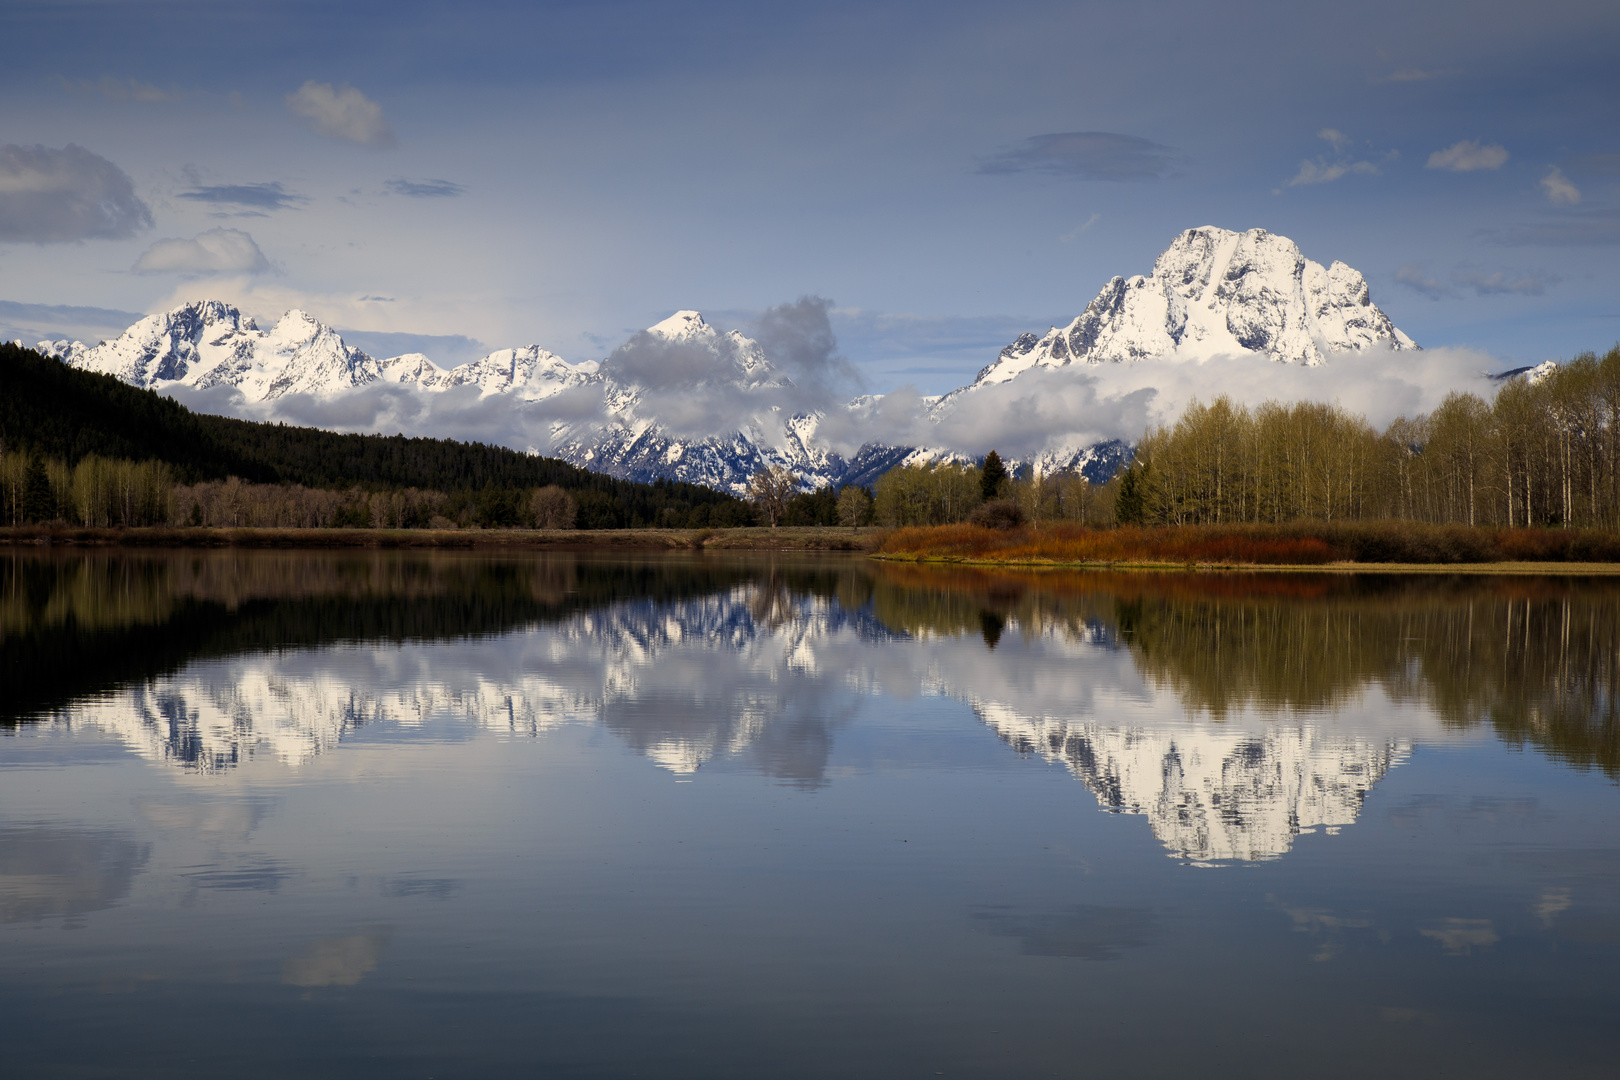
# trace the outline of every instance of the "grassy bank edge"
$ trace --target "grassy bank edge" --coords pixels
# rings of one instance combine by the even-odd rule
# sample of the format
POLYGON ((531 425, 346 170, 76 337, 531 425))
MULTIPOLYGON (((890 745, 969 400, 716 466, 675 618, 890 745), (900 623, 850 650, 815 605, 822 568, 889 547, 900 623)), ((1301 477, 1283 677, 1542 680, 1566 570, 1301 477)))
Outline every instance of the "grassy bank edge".
POLYGON ((491 549, 705 551, 783 550, 869 553, 880 544, 887 531, 876 528, 802 527, 706 529, 546 530, 418 530, 165 527, 91 528, 65 526, 0 526, 0 546, 20 547, 253 548, 491 549))
POLYGON ((1084 570, 1165 573, 1294 573, 1357 574, 1368 573, 1427 574, 1620 576, 1620 563, 1594 562, 1473 562, 1389 563, 1341 561, 1317 564, 1277 564, 1155 561, 1072 561, 978 558, 887 553, 874 553, 867 556, 875 561, 921 565, 952 566, 1015 570, 1084 570))

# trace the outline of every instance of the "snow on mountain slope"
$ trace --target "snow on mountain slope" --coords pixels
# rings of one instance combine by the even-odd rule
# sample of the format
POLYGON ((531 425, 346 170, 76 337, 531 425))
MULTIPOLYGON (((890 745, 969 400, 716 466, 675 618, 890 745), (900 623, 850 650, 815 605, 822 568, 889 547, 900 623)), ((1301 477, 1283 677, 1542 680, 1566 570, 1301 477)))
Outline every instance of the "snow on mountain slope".
POLYGON ((1363 352, 1376 346, 1402 350, 1418 348, 1371 300, 1362 274, 1337 260, 1327 267, 1305 258, 1293 241, 1258 228, 1241 233, 1211 226, 1186 230, 1158 257, 1150 275, 1111 279, 1081 315, 1064 328, 1051 328, 1045 335, 1023 334, 977 375, 973 386, 1000 384, 1034 368, 1171 358, 1198 360, 1220 355, 1257 354, 1278 362, 1318 365, 1334 352, 1363 352))
POLYGON ((203 389, 221 386, 236 387, 248 401, 270 400, 291 393, 326 393, 363 385, 379 378, 383 369, 377 361, 343 342, 340 336, 303 311, 291 310, 267 332, 232 306, 215 301, 201 301, 143 319, 118 338, 91 348, 79 343, 40 343, 72 366, 112 375, 139 387, 157 388, 177 384, 203 389))
POLYGON ((484 397, 493 394, 510 394, 522 401, 544 400, 570 387, 588 383, 595 372, 595 363, 573 365, 541 347, 532 345, 522 348, 497 350, 484 357, 445 371, 438 371, 422 381, 426 389, 447 389, 460 386, 476 387, 484 397))
POLYGON ((1159 255, 1149 276, 1114 277, 1071 324, 1016 339, 970 384, 941 397, 907 402, 866 395, 840 406, 824 393, 806 395, 762 344, 735 330, 720 332, 697 311, 681 310, 636 335, 600 362, 571 363, 535 345, 499 351, 447 370, 420 353, 374 360, 303 311, 289 311, 267 331, 226 303, 203 300, 143 319, 115 340, 90 347, 78 342, 42 342, 39 347, 73 366, 106 373, 141 387, 233 388, 242 395, 246 415, 276 416, 277 401, 292 394, 332 398, 375 384, 413 388, 423 395, 417 419, 390 414, 389 421, 426 435, 473 429, 519 448, 555 454, 578 465, 632 480, 675 479, 745 494, 749 480, 764 465, 781 464, 799 473, 804 487, 871 481, 898 462, 975 460, 993 444, 1011 464, 1050 473, 1075 470, 1100 483, 1131 457, 1127 439, 1148 422, 1141 402, 1167 390, 1177 365, 1259 361, 1315 368, 1336 357, 1419 348, 1372 303, 1363 275, 1339 261, 1324 266, 1305 258, 1293 241, 1256 228, 1245 233, 1205 226, 1183 232, 1159 255), (485 407, 468 425, 448 423, 467 391, 508 400, 511 412, 485 407), (1130 363, 1134 386, 1102 387, 1097 378, 1130 363))
POLYGON ((606 405, 606 423, 576 424, 564 429, 552 452, 574 464, 631 480, 678 479, 744 495, 754 474, 768 465, 783 465, 798 474, 806 490, 838 482, 847 470, 844 460, 817 440, 820 414, 783 412, 784 391, 792 390, 792 382, 774 368, 761 345, 735 330, 720 334, 697 311, 681 311, 643 332, 650 343, 633 339, 626 349, 651 348, 651 355, 638 355, 631 364, 615 366, 610 359, 597 367, 606 405), (684 411, 696 397, 730 398, 735 430, 685 436, 673 431, 659 414, 668 410, 684 411), (668 344, 670 367, 678 369, 680 377, 653 387, 625 380, 650 361, 656 367, 660 343, 668 344))
POLYGON ((432 391, 470 385, 484 394, 515 394, 523 400, 540 400, 592 377, 595 364, 571 365, 539 346, 498 350, 480 359, 445 371, 419 352, 380 361, 345 343, 338 333, 301 310, 290 310, 267 332, 231 305, 207 299, 144 318, 116 339, 91 347, 79 342, 40 342, 39 349, 75 367, 112 375, 136 386, 159 389, 176 385, 204 389, 224 386, 238 390, 249 404, 271 401, 289 394, 331 395, 378 382, 413 384, 432 391))

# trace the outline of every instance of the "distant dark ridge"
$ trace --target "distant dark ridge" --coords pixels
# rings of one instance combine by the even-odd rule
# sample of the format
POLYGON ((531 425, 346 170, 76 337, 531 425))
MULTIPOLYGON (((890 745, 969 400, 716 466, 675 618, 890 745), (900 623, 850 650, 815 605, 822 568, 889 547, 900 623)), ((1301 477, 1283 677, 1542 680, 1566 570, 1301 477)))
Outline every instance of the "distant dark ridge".
POLYGON ((10 343, 0 344, 0 437, 8 451, 21 450, 74 463, 89 455, 136 460, 160 459, 171 464, 181 480, 221 479, 229 475, 262 482, 277 481, 276 470, 267 463, 251 459, 223 442, 207 421, 221 419, 197 415, 171 399, 126 384, 110 376, 82 371, 28 349, 10 343))
POLYGON ((421 488, 449 492, 526 489, 554 484, 576 494, 581 508, 580 526, 603 528, 663 524, 672 509, 681 518, 696 506, 724 509, 728 524, 751 520, 743 504, 732 496, 695 484, 665 481, 650 484, 618 479, 576 467, 558 459, 525 454, 503 447, 438 439, 341 433, 194 413, 175 401, 108 376, 79 370, 13 343, 0 345, 0 437, 8 450, 22 449, 72 464, 86 456, 168 461, 182 483, 237 477, 261 483, 297 483, 313 487, 421 488))

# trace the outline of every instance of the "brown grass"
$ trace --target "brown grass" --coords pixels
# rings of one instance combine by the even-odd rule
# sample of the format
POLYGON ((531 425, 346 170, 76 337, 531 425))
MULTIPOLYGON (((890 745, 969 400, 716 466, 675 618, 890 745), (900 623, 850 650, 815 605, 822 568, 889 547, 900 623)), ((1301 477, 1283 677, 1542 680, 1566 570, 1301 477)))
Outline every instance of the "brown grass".
POLYGON ((1413 565, 1513 563, 1620 563, 1620 534, 1595 530, 1473 528, 1400 522, 1331 523, 1299 522, 1282 525, 1197 526, 1101 529, 1065 524, 1005 531, 962 525, 901 529, 889 534, 876 552, 880 557, 915 560, 1002 563, 1263 566, 1321 566, 1334 563, 1408 564, 1413 565))

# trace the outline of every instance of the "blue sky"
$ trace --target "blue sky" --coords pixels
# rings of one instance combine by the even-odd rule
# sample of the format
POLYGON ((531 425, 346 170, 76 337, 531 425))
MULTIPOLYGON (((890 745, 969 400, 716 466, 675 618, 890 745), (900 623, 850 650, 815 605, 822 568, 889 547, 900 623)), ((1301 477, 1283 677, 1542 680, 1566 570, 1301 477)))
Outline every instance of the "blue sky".
POLYGON ((1341 259, 1366 273, 1376 302, 1422 345, 1477 348, 1509 367, 1620 341, 1620 7, 1611 3, 852 3, 231 4, 8 1, 0 15, 9 58, 0 71, 0 331, 108 335, 121 317, 205 295, 231 300, 262 316, 300 305, 382 353, 418 345, 443 362, 532 341, 574 360, 602 357, 634 330, 688 307, 726 326, 805 294, 832 299, 841 346, 874 390, 942 391, 966 381, 1017 333, 1072 320, 1111 275, 1142 273, 1179 230, 1202 224, 1284 233, 1320 262, 1341 259))

